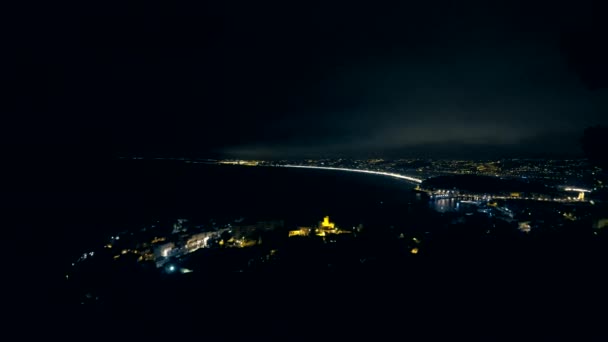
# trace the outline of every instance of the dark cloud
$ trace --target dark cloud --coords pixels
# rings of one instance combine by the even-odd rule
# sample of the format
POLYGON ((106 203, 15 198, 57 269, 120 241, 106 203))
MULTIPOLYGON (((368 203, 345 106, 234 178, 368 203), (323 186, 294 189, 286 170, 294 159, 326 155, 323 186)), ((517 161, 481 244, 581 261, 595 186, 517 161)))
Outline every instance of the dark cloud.
MULTIPOLYGON (((558 137, 569 136, 568 141, 576 144, 575 136, 581 133, 584 127, 605 120, 597 102, 602 96, 586 88, 577 75, 568 69, 556 46, 549 41, 502 41, 490 39, 484 47, 471 45, 459 50, 418 49, 415 56, 406 55, 350 64, 333 74, 319 86, 320 98, 328 99, 274 123, 273 130, 280 132, 290 132, 288 140, 283 140, 282 151, 289 147, 293 152, 308 149, 319 152, 340 151, 347 153, 379 153, 386 150, 416 151, 433 156, 441 150, 456 152, 453 146, 498 146, 497 153, 525 152, 523 146, 534 139, 536 154, 539 146, 546 148, 547 154, 566 150, 556 148, 552 140, 558 137)), ((258 140, 251 150, 244 146, 231 147, 226 150, 236 154, 261 148, 258 140)), ((268 149, 281 142, 270 139, 263 146, 268 149)), ((579 146, 567 149, 569 154, 579 146)))
POLYGON ((225 149, 228 153, 271 156, 273 152, 286 156, 306 153, 348 154, 461 155, 513 155, 572 154, 579 150, 577 140, 584 127, 607 120, 597 103, 602 96, 590 89, 570 66, 560 44, 561 31, 588 25, 584 21, 590 13, 584 5, 566 8, 558 5, 541 8, 521 6, 483 7, 451 6, 449 13, 433 12, 431 17, 423 16, 414 21, 422 26, 407 25, 399 31, 407 33, 405 39, 393 38, 402 42, 401 49, 387 53, 350 59, 327 75, 318 86, 318 103, 278 122, 274 127, 277 131, 290 132, 291 139, 282 141, 264 140, 225 149))
POLYGON ((82 5, 84 15, 45 16, 30 26, 18 21, 11 25, 16 37, 10 77, 19 87, 5 111, 11 118, 2 144, 16 146, 47 146, 64 153, 229 155, 268 158, 331 155, 363 156, 367 155, 474 156, 577 153, 577 137, 587 125, 606 122, 606 93, 602 89, 603 49, 597 38, 604 29, 591 2, 562 3, 534 1, 430 1, 388 6, 340 2, 299 5, 292 3, 208 3, 191 9, 151 3, 144 7, 126 6, 127 15, 82 5))

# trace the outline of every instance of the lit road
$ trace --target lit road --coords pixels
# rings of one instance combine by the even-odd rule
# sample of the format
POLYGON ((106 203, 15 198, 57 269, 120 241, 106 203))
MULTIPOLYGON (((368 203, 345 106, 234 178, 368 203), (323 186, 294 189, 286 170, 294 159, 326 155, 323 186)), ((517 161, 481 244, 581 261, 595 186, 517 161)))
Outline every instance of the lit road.
POLYGON ((591 190, 579 188, 567 187, 563 189, 566 191, 581 192, 591 192, 591 190))
POLYGON ((363 173, 379 175, 388 176, 405 180, 417 183, 422 183, 422 179, 412 177, 399 174, 386 172, 366 170, 354 169, 345 168, 329 167, 314 166, 292 165, 282 165, 282 167, 299 168, 312 169, 331 170, 342 171, 363 173))

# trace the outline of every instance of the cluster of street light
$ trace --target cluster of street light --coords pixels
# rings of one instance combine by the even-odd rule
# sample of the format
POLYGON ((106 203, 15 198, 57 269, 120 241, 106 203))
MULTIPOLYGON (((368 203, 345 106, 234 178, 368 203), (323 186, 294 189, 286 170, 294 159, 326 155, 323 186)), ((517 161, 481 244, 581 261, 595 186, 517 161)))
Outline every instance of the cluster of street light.
POLYGON ((417 183, 422 183, 423 179, 416 178, 409 176, 393 173, 378 171, 366 170, 345 168, 333 167, 316 166, 300 165, 292 165, 286 164, 288 165, 281 165, 282 167, 314 169, 343 171, 363 173, 380 175, 393 177, 417 183))

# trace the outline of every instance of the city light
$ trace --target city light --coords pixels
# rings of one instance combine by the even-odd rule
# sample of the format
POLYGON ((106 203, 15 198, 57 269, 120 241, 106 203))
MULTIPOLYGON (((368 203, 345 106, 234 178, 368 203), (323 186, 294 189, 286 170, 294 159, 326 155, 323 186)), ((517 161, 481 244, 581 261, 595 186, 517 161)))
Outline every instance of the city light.
POLYGON ((363 173, 381 175, 388 176, 396 178, 403 179, 417 183, 422 183, 422 180, 417 178, 412 177, 398 174, 394 173, 375 171, 344 168, 332 167, 311 166, 299 165, 282 165, 282 167, 299 168, 317 169, 328 170, 333 170, 342 171, 363 173))
POLYGON ((567 191, 584 192, 591 192, 591 190, 579 188, 567 187, 563 190, 567 191))
MULTIPOLYGON (((59 269, 58 278, 83 293, 98 286, 100 295, 101 301, 114 294, 103 287, 115 284, 105 280, 108 270, 116 270, 120 280, 124 271, 140 267, 143 282, 132 283, 138 288, 154 286, 153 281, 161 281, 159 289, 153 288, 145 298, 153 303, 165 290, 176 291, 164 284, 183 278, 192 283, 224 278, 236 272, 266 275, 292 270, 322 274, 379 271, 386 272, 402 271, 419 274, 418 270, 435 269, 439 261, 445 266, 472 267, 507 267, 518 272, 520 266, 531 265, 530 272, 546 260, 562 260, 559 253, 568 252, 567 246, 574 246, 593 258, 601 256, 606 247, 603 243, 603 227, 608 227, 608 217, 601 193, 591 192, 587 182, 574 176, 568 181, 548 178, 553 170, 550 166, 535 180, 521 182, 517 173, 508 174, 502 169, 482 168, 472 175, 460 176, 480 162, 455 163, 441 162, 442 170, 435 172, 432 163, 422 160, 410 165, 405 161, 333 161, 325 159, 287 165, 262 162, 255 172, 295 176, 292 182, 297 185, 307 173, 313 174, 311 184, 324 177, 329 183, 337 177, 348 177, 348 172, 394 177, 396 181, 379 177, 354 176, 355 180, 364 182, 364 187, 351 192, 328 188, 324 182, 318 188, 286 190, 286 196, 274 196, 279 204, 291 197, 302 201, 277 205, 255 195, 255 190, 243 202, 246 207, 258 203, 273 210, 245 210, 241 213, 240 204, 230 204, 218 214, 213 213, 213 207, 201 206, 210 214, 194 215, 192 220, 168 216, 162 222, 134 223, 120 233, 121 241, 115 232, 106 235, 94 252, 90 249, 76 254, 69 273, 59 269), (428 163, 430 171, 412 171, 428 163), (490 177, 490 172, 501 172, 499 180, 490 177), (306 169, 345 171, 341 172, 306 171, 306 169), (278 215, 263 220, 255 215, 278 215), (519 251, 512 259, 507 251, 519 251), (301 169, 289 171, 274 166, 301 169), (196 271, 198 276, 181 276, 196 271), (280 215, 288 216, 285 223, 280 215), (86 286, 82 292, 77 286, 86 286)), ((193 297, 203 298, 216 289, 202 287, 193 297)), ((209 202, 214 201, 214 194, 202 192, 192 192, 206 197, 209 202)), ((263 192, 272 191, 273 187, 262 184, 263 192)), ((583 263, 586 259, 574 259, 572 264, 583 263)), ((239 305, 253 305, 250 301, 243 300, 239 305)), ((230 189, 219 188, 219 192, 228 194, 230 189)), ((483 277, 483 269, 473 269, 483 277)), ((117 221, 116 227, 128 225, 117 221)), ((252 184, 257 179, 244 179, 252 184)), ((294 288, 294 295, 302 291, 294 288)), ((185 209, 183 215, 191 215, 185 209)))

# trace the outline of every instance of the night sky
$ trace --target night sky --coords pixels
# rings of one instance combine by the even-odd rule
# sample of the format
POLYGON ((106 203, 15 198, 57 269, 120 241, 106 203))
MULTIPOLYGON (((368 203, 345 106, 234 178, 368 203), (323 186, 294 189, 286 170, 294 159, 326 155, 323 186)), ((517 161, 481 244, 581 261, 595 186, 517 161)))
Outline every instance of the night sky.
POLYGON ((9 59, 2 69, 9 86, 3 103, 2 148, 11 153, 103 156, 142 155, 261 158, 308 157, 457 157, 478 158, 580 155, 578 140, 586 126, 608 123, 608 54, 606 46, 607 24, 605 6, 589 1, 554 2, 526 1, 439 1, 435 0, 388 5, 353 2, 237 2, 214 1, 195 8, 141 1, 114 6, 77 5, 30 9, 23 15, 3 22, 9 59))

